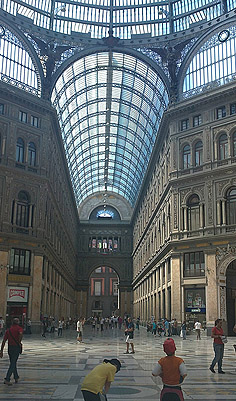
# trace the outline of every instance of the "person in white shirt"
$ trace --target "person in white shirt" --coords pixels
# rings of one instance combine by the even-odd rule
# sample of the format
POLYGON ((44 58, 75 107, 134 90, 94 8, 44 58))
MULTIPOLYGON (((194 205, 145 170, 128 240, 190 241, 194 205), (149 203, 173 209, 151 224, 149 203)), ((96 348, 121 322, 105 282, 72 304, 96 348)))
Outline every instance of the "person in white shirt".
POLYGON ((77 341, 81 343, 82 342, 83 328, 83 319, 79 319, 77 322, 77 333, 78 333, 77 337, 77 341))
POLYGON ((195 331, 196 329, 197 336, 197 340, 201 340, 201 334, 200 336, 201 332, 201 328, 202 328, 200 321, 199 323, 199 320, 197 320, 194 325, 195 331))
POLYGON ((3 336, 4 323, 5 323, 1 315, 0 318, 0 336, 3 336))

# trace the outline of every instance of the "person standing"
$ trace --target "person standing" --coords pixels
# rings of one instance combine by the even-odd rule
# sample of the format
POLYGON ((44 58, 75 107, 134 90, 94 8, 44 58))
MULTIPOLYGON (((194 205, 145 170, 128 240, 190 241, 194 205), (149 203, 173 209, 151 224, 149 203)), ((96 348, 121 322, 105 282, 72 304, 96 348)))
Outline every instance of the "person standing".
POLYGON ((202 328, 201 324, 198 319, 197 319, 194 325, 195 330, 197 334, 197 340, 201 340, 201 328, 202 328))
POLYGON ((163 344, 164 352, 168 355, 160 359, 157 364, 154 368, 152 372, 152 376, 159 376, 162 378, 163 386, 160 397, 160 401, 169 400, 184 401, 183 394, 181 388, 181 384, 187 375, 186 367, 182 358, 176 357, 175 354, 176 348, 174 340, 168 337, 163 344))
POLYGON ((59 320, 58 325, 58 337, 61 336, 62 336, 63 324, 63 320, 59 320))
POLYGON ((222 340, 222 339, 224 335, 222 327, 222 319, 217 319, 215 322, 215 326, 212 330, 212 332, 211 336, 214 340, 213 345, 215 356, 211 364, 209 369, 210 369, 212 373, 216 373, 214 369, 214 368, 217 362, 218 364, 218 373, 222 374, 226 374, 225 373, 222 369, 222 365, 224 352, 224 344, 222 340))
POLYGON ((101 401, 100 395, 102 392, 105 396, 107 394, 110 388, 111 382, 113 382, 115 374, 120 371, 121 366, 121 362, 117 359, 112 359, 110 360, 104 359, 102 364, 97 365, 84 379, 81 386, 81 390, 85 401, 101 401))
POLYGON ((126 354, 129 354, 129 345, 131 345, 131 349, 132 349, 131 353, 133 354, 135 353, 134 348, 134 325, 131 318, 128 318, 128 325, 125 331, 126 335, 127 335, 126 340, 126 345, 127 347, 126 354))
POLYGON ((155 338, 156 336, 157 328, 157 324, 155 319, 152 325, 152 333, 154 336, 155 338))
POLYGON ((10 363, 10 365, 5 378, 4 380, 4 384, 11 385, 12 385, 11 381, 11 375, 13 374, 14 375, 15 383, 18 383, 19 377, 17 370, 17 361, 21 352, 22 352, 22 343, 21 343, 23 335, 23 328, 19 326, 20 322, 18 318, 14 318, 11 326, 10 329, 6 330, 2 343, 0 353, 0 358, 4 357, 3 356, 3 352, 6 341, 8 341, 8 352, 10 363))
POLYGON ((26 328, 26 333, 31 335, 32 334, 31 327, 31 322, 30 318, 27 319, 26 328))
POLYGON ((78 318, 77 327, 77 333, 78 333, 77 337, 77 341, 81 343, 82 342, 83 330, 83 322, 81 318, 79 320, 78 318))
POLYGON ((45 337, 46 339, 46 334, 48 325, 47 322, 46 318, 43 318, 42 324, 43 326, 43 330, 42 337, 45 337))
POLYGON ((182 336, 183 341, 184 340, 186 340, 186 329, 187 331, 186 323, 184 320, 181 326, 182 336))
POLYGON ((3 336, 3 331, 5 322, 4 321, 1 315, 0 317, 0 336, 3 336))

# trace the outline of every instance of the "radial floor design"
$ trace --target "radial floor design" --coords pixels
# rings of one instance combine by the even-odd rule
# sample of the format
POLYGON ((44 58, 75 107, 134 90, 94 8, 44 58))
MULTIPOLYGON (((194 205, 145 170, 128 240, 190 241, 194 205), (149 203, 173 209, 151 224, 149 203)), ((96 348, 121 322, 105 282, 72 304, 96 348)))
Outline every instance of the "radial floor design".
MULTIPOLYGON (((108 400, 112 400, 147 401, 157 401, 162 387, 160 378, 152 378, 151 372, 158 359, 164 356, 162 344, 165 338, 154 337, 143 328, 135 332, 135 354, 125 355, 126 345, 123 330, 115 329, 93 334, 90 327, 86 327, 84 334, 84 343, 76 344, 76 331, 64 330, 62 338, 48 334, 46 340, 38 335, 24 336, 24 351, 18 362, 18 369, 20 376, 20 383, 7 386, 2 383, 8 366, 7 350, 5 348, 4 357, 0 361, 0 401, 47 400, 82 401, 82 395, 80 389, 80 383, 88 372, 105 358, 115 357, 120 359, 122 364, 121 370, 116 376, 108 395, 108 400)), ((184 358, 188 371, 188 376, 183 386, 185 400, 217 400, 224 401, 236 399, 236 356, 233 346, 236 342, 236 338, 230 338, 225 347, 225 355, 223 367, 226 373, 225 375, 214 374, 209 371, 209 366, 213 357, 212 340, 203 335, 202 340, 197 342, 195 335, 189 335, 186 341, 174 336, 177 348, 177 356, 184 358)))

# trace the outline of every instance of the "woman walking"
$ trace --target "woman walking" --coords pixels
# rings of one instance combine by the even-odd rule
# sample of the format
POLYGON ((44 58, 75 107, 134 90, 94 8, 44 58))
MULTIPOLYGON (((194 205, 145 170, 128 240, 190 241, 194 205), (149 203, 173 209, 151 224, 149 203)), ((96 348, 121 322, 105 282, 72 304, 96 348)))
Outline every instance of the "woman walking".
POLYGON ((222 369, 223 356, 224 352, 224 344, 222 340, 224 336, 222 326, 222 319, 217 319, 215 322, 215 326, 212 330, 212 332, 211 336, 214 340, 213 345, 215 356, 211 364, 209 369, 210 369, 212 373, 216 373, 214 369, 214 368, 217 362, 218 364, 218 372, 219 374, 223 374, 225 373, 222 369))

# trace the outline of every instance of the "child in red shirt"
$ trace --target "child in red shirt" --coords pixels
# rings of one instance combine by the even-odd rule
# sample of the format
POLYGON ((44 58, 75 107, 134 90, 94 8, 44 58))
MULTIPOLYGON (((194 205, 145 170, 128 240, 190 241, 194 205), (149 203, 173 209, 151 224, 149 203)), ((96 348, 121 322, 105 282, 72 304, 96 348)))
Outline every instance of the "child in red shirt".
POLYGON ((186 376, 187 376, 186 367, 182 358, 176 357, 175 354, 176 348, 174 340, 169 338, 163 343, 164 351, 167 355, 166 357, 160 359, 155 367, 152 372, 152 376, 160 376, 162 379, 164 385, 160 397, 160 401, 170 400, 171 399, 180 401, 184 401, 183 395, 180 384, 181 384, 186 376))

